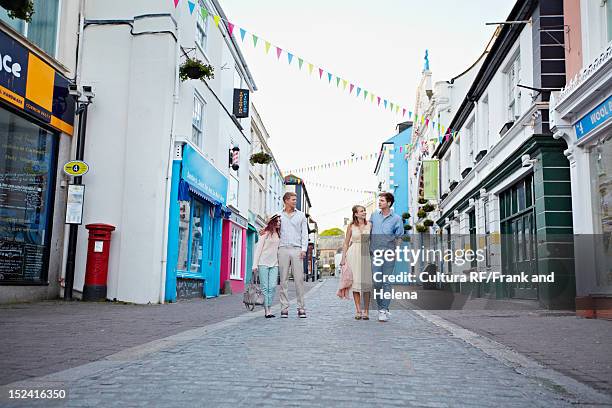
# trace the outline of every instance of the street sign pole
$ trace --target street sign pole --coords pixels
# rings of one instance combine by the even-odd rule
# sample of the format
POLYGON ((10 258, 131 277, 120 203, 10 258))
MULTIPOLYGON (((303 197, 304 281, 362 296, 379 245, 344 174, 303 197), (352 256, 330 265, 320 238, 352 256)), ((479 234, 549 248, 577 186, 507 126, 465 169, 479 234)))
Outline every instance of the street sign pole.
MULTIPOLYGON (((68 247, 65 278, 64 295, 64 300, 72 300, 74 280, 75 263, 78 232, 79 224, 70 224, 69 229, 68 247)), ((84 159, 84 150, 86 134, 87 117, 88 107, 89 103, 81 103, 77 111, 79 118, 77 140, 77 145, 76 160, 81 161, 84 159)), ((76 185, 82 185, 82 176, 75 176, 73 184, 76 185)))

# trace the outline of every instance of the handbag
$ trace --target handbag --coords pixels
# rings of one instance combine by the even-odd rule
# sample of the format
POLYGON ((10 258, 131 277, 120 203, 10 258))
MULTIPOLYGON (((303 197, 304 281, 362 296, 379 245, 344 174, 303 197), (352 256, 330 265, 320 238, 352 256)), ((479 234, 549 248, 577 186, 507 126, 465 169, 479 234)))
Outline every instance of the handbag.
POLYGON ((341 267, 341 272, 339 286, 338 290, 336 294, 339 298, 348 299, 349 297, 349 291, 353 283, 353 273, 347 262, 341 267))
POLYGON ((253 275, 251 281, 248 285, 243 295, 243 302, 248 310, 253 311, 256 305, 264 305, 264 296, 262 291, 258 282, 258 272, 253 272, 253 275))

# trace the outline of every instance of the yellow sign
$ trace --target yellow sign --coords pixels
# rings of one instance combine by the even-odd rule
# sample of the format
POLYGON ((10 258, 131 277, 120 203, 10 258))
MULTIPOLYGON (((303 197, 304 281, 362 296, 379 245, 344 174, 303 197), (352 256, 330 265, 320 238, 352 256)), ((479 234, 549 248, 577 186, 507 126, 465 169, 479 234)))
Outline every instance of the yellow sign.
POLYGON ((67 175, 74 176, 81 176, 87 173, 89 169, 88 164, 82 161, 75 160, 69 162, 64 165, 64 171, 67 175))

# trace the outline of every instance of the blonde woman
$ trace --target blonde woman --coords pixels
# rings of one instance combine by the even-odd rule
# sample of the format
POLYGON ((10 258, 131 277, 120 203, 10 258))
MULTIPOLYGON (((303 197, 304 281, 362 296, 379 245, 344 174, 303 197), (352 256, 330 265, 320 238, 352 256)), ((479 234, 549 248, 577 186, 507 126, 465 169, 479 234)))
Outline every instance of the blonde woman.
POLYGON ((371 223, 367 221, 366 216, 367 216, 365 207, 356 204, 352 209, 352 221, 348 226, 343 247, 341 265, 348 263, 353 275, 353 284, 351 288, 353 295, 356 310, 355 317, 356 320, 369 320, 369 306, 372 287, 372 277, 371 262, 369 252, 369 244, 371 228, 371 223), (363 297, 363 308, 361 303, 363 297))

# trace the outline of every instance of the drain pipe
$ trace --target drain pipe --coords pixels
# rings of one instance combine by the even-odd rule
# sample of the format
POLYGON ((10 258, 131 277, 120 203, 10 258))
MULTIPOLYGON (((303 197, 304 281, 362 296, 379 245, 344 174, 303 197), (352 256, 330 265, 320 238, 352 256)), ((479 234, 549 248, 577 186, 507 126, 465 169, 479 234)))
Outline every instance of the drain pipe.
POLYGON ((174 147, 176 140, 176 118, 179 101, 179 70, 180 48, 180 30, 177 24, 176 26, 175 65, 174 89, 171 122, 170 142, 168 152, 168 161, 166 173, 165 184, 164 213, 164 217, 162 239, 162 254, 160 266, 161 267, 160 280, 160 289, 159 304, 165 303, 165 286, 167 265, 169 224, 170 218, 170 209, 173 161, 174 151, 174 147))

